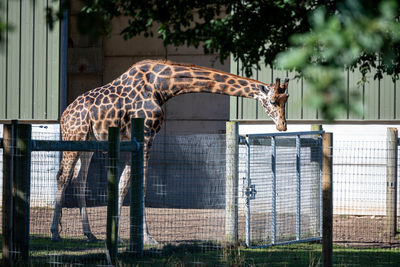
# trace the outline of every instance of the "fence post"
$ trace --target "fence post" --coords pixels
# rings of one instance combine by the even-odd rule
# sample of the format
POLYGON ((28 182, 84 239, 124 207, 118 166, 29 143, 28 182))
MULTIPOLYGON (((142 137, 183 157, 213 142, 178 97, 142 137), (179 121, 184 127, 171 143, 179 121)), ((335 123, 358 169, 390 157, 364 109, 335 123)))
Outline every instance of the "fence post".
POLYGON ((2 260, 3 266, 12 266, 12 256, 11 254, 14 247, 13 242, 13 198, 12 196, 14 168, 14 157, 16 144, 16 140, 15 135, 17 122, 14 121, 10 124, 4 124, 3 135, 3 187, 2 210, 2 234, 3 238, 2 243, 2 260))
POLYGON ((239 143, 239 139, 238 122, 226 122, 226 170, 225 205, 225 240, 228 244, 233 245, 237 244, 238 240, 238 165, 239 143))
POLYGON ((386 193, 386 232, 389 238, 395 237, 397 230, 396 222, 397 218, 397 161, 398 157, 397 153, 398 137, 398 132, 397 128, 387 128, 387 155, 386 174, 387 178, 386 193))
POLYGON ((332 149, 333 141, 333 133, 323 133, 322 137, 323 141, 323 148, 322 171, 322 183, 323 205, 323 222, 322 245, 322 249, 323 267, 329 267, 333 265, 332 241, 333 221, 333 210, 332 187, 332 165, 333 147, 332 149))
POLYGON ((119 163, 120 143, 120 131, 119 127, 109 127, 108 132, 108 164, 107 179, 108 183, 107 200, 108 203, 107 208, 107 224, 106 243, 106 247, 109 256, 108 260, 109 260, 111 264, 115 265, 117 256, 118 248, 117 244, 118 240, 118 167, 119 163))
POLYGON ((16 130, 16 144, 14 165, 13 194, 13 229, 14 249, 18 252, 15 256, 18 261, 24 263, 28 263, 29 253, 29 235, 30 213, 30 187, 31 165, 31 125, 25 124, 18 124, 16 130))
POLYGON ((131 168, 130 189, 131 187, 130 196, 130 251, 135 252, 140 258, 143 254, 143 230, 144 208, 144 118, 135 118, 131 120, 131 139, 135 138, 140 145, 139 151, 131 152, 131 168))

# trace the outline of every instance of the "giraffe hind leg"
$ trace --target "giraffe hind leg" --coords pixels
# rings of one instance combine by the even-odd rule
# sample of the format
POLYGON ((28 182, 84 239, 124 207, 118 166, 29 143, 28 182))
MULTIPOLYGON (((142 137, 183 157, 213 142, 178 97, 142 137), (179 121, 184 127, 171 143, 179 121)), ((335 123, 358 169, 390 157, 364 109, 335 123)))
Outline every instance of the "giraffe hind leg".
POLYGON ((52 241, 60 241, 61 239, 59 232, 59 226, 61 218, 61 215, 64 198, 66 188, 70 181, 72 177, 72 173, 78 157, 78 152, 63 152, 63 156, 57 176, 57 190, 53 218, 51 227, 52 241))
POLYGON ((81 215, 82 225, 83 234, 88 238, 88 242, 93 242, 98 240, 92 232, 90 228, 86 204, 86 193, 87 179, 88 171, 91 159, 93 155, 93 152, 82 152, 79 156, 78 163, 80 164, 76 164, 74 172, 73 179, 77 179, 78 185, 78 202, 80 210, 81 215))

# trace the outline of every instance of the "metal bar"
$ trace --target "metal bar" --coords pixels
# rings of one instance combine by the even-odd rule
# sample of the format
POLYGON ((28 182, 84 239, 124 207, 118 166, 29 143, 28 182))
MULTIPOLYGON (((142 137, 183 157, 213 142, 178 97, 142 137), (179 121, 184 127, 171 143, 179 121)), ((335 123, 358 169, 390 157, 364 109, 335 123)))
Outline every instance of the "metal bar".
MULTIPOLYGON (((32 151, 94 151, 92 152, 99 151, 108 151, 108 141, 65 141, 43 140, 32 140, 32 151)), ((134 139, 131 141, 120 141, 120 151, 138 151, 141 145, 134 139)))
POLYGON ((272 176, 273 180, 272 193, 272 244, 276 244, 276 137, 272 136, 271 142, 272 150, 272 156, 271 160, 272 168, 272 176))
POLYGON ((254 137, 263 137, 282 136, 288 136, 307 135, 311 135, 322 134, 326 131, 321 130, 323 131, 308 131, 290 132, 282 132, 274 133, 256 134, 248 134, 247 136, 251 138, 254 137))
POLYGON ((130 251, 136 253, 139 257, 143 256, 143 233, 144 211, 144 118, 136 118, 131 120, 131 136, 141 143, 139 152, 131 152, 131 158, 130 199, 130 242, 129 247, 130 251))
MULTIPOLYGON (((296 139, 293 135, 293 138, 284 138, 276 140, 276 146, 279 147, 295 147, 296 145, 296 139)), ((317 145, 318 141, 314 138, 301 138, 301 146, 304 147, 314 147, 317 145)), ((270 139, 258 140, 257 141, 257 137, 250 137, 254 140, 255 140, 252 145, 255 146, 270 146, 270 139)), ((244 138, 239 139, 239 144, 245 144, 244 138)), ((269 138, 271 136, 265 136, 264 138, 267 137, 269 138)), ((262 138, 264 137, 258 137, 258 138, 262 138)))
POLYGON ((3 164, 3 186, 2 209, 2 262, 3 266, 12 266, 13 261, 12 254, 14 248, 13 239, 13 196, 12 198, 13 187, 14 165, 16 141, 15 134, 16 136, 16 120, 11 124, 5 124, 3 132, 4 139, 3 164))
POLYGON ((110 257, 109 264, 115 265, 117 257, 118 249, 118 171, 120 151, 119 147, 120 143, 119 136, 120 127, 109 127, 109 133, 108 138, 109 142, 108 157, 108 161, 107 182, 108 180, 107 189, 107 205, 106 246, 108 253, 110 257))
MULTIPOLYGON (((251 217, 250 210, 250 195, 246 195, 245 213, 246 215, 246 246, 248 247, 250 246, 251 238, 251 234, 250 229, 251 231, 250 224, 250 215, 251 217)), ((247 155, 247 161, 246 165, 247 171, 246 179, 247 185, 246 183, 246 188, 249 188, 251 184, 250 175, 250 155, 251 157, 250 150, 250 146, 249 137, 246 137, 247 155)))
MULTIPOLYGON (((61 21, 60 30, 61 31, 60 36, 60 92, 60 106, 59 113, 60 111, 59 118, 60 118, 62 113, 65 109, 66 107, 67 93, 67 72, 68 64, 67 60, 68 42, 68 10, 64 10, 63 17, 61 21)), ((62 0, 60 4, 66 4, 64 3, 68 0, 62 0)))
POLYGON ((254 246, 249 247, 249 248, 254 249, 262 248, 266 248, 274 246, 283 245, 288 245, 292 244, 301 243, 317 241, 323 240, 322 239, 321 237, 313 237, 315 238, 311 238, 296 240, 290 241, 278 242, 274 244, 269 244, 254 246))
POLYGON ((320 135, 319 138, 320 145, 319 146, 321 147, 320 151, 319 162, 319 209, 318 213, 319 212, 318 216, 320 225, 320 234, 322 237, 323 229, 323 194, 322 189, 323 169, 323 151, 322 146, 323 142, 322 135, 320 135))
POLYGON ((16 129, 17 134, 14 165, 15 166, 13 180, 13 228, 14 248, 16 252, 15 257, 17 261, 29 262, 29 234, 30 212, 30 189, 31 167, 31 153, 30 149, 31 133, 31 125, 27 124, 18 124, 16 129))
POLYGON ((333 262, 333 241, 332 243, 333 235, 333 209, 332 186, 332 161, 333 151, 332 147, 333 143, 333 137, 332 133, 323 133, 323 168, 322 166, 323 173, 322 184, 323 206, 323 221, 322 244, 322 261, 324 267, 328 267, 332 266, 333 262))
POLYGON ((300 135, 297 135, 296 142, 296 163, 297 183, 297 203, 296 222, 296 239, 300 241, 301 235, 301 139, 300 135))

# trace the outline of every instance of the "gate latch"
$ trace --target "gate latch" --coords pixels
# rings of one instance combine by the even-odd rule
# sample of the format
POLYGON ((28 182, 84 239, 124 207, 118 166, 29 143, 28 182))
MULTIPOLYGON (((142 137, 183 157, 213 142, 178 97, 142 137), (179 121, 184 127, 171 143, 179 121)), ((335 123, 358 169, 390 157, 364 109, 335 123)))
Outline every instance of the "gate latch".
POLYGON ((251 200, 255 199, 255 194, 256 196, 257 190, 255 189, 255 185, 253 184, 246 188, 246 196, 251 200))

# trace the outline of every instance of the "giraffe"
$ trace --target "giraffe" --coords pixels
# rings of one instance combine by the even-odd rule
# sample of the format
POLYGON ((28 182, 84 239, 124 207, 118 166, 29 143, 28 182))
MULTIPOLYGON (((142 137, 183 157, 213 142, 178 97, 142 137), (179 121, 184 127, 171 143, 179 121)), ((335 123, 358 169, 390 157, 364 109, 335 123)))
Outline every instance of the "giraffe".
MULTIPOLYGON (((108 127, 119 126, 121 130, 121 140, 130 140, 130 117, 141 117, 145 119, 145 128, 144 167, 145 176, 152 143, 163 122, 163 114, 162 105, 173 97, 188 93, 198 93, 203 92, 251 98, 259 100, 265 111, 274 122, 278 131, 286 131, 285 106, 289 96, 286 92, 289 81, 287 77, 282 85, 278 77, 273 85, 209 68, 160 60, 144 60, 135 64, 119 77, 105 85, 86 92, 75 99, 63 112, 60 123, 62 140, 107 140, 108 127)), ((60 241, 59 227, 65 190, 70 181, 76 179, 82 183, 78 199, 81 215, 83 233, 89 241, 95 241, 96 238, 91 231, 86 209, 85 194, 86 181, 89 165, 93 152, 64 151, 57 177, 57 191, 53 218, 51 227, 52 241, 60 241)), ((119 211, 121 211, 123 200, 129 189, 130 170, 129 161, 126 161, 119 182, 119 211)), ((143 228, 144 242, 148 244, 157 243, 148 232, 145 216, 143 228)))

